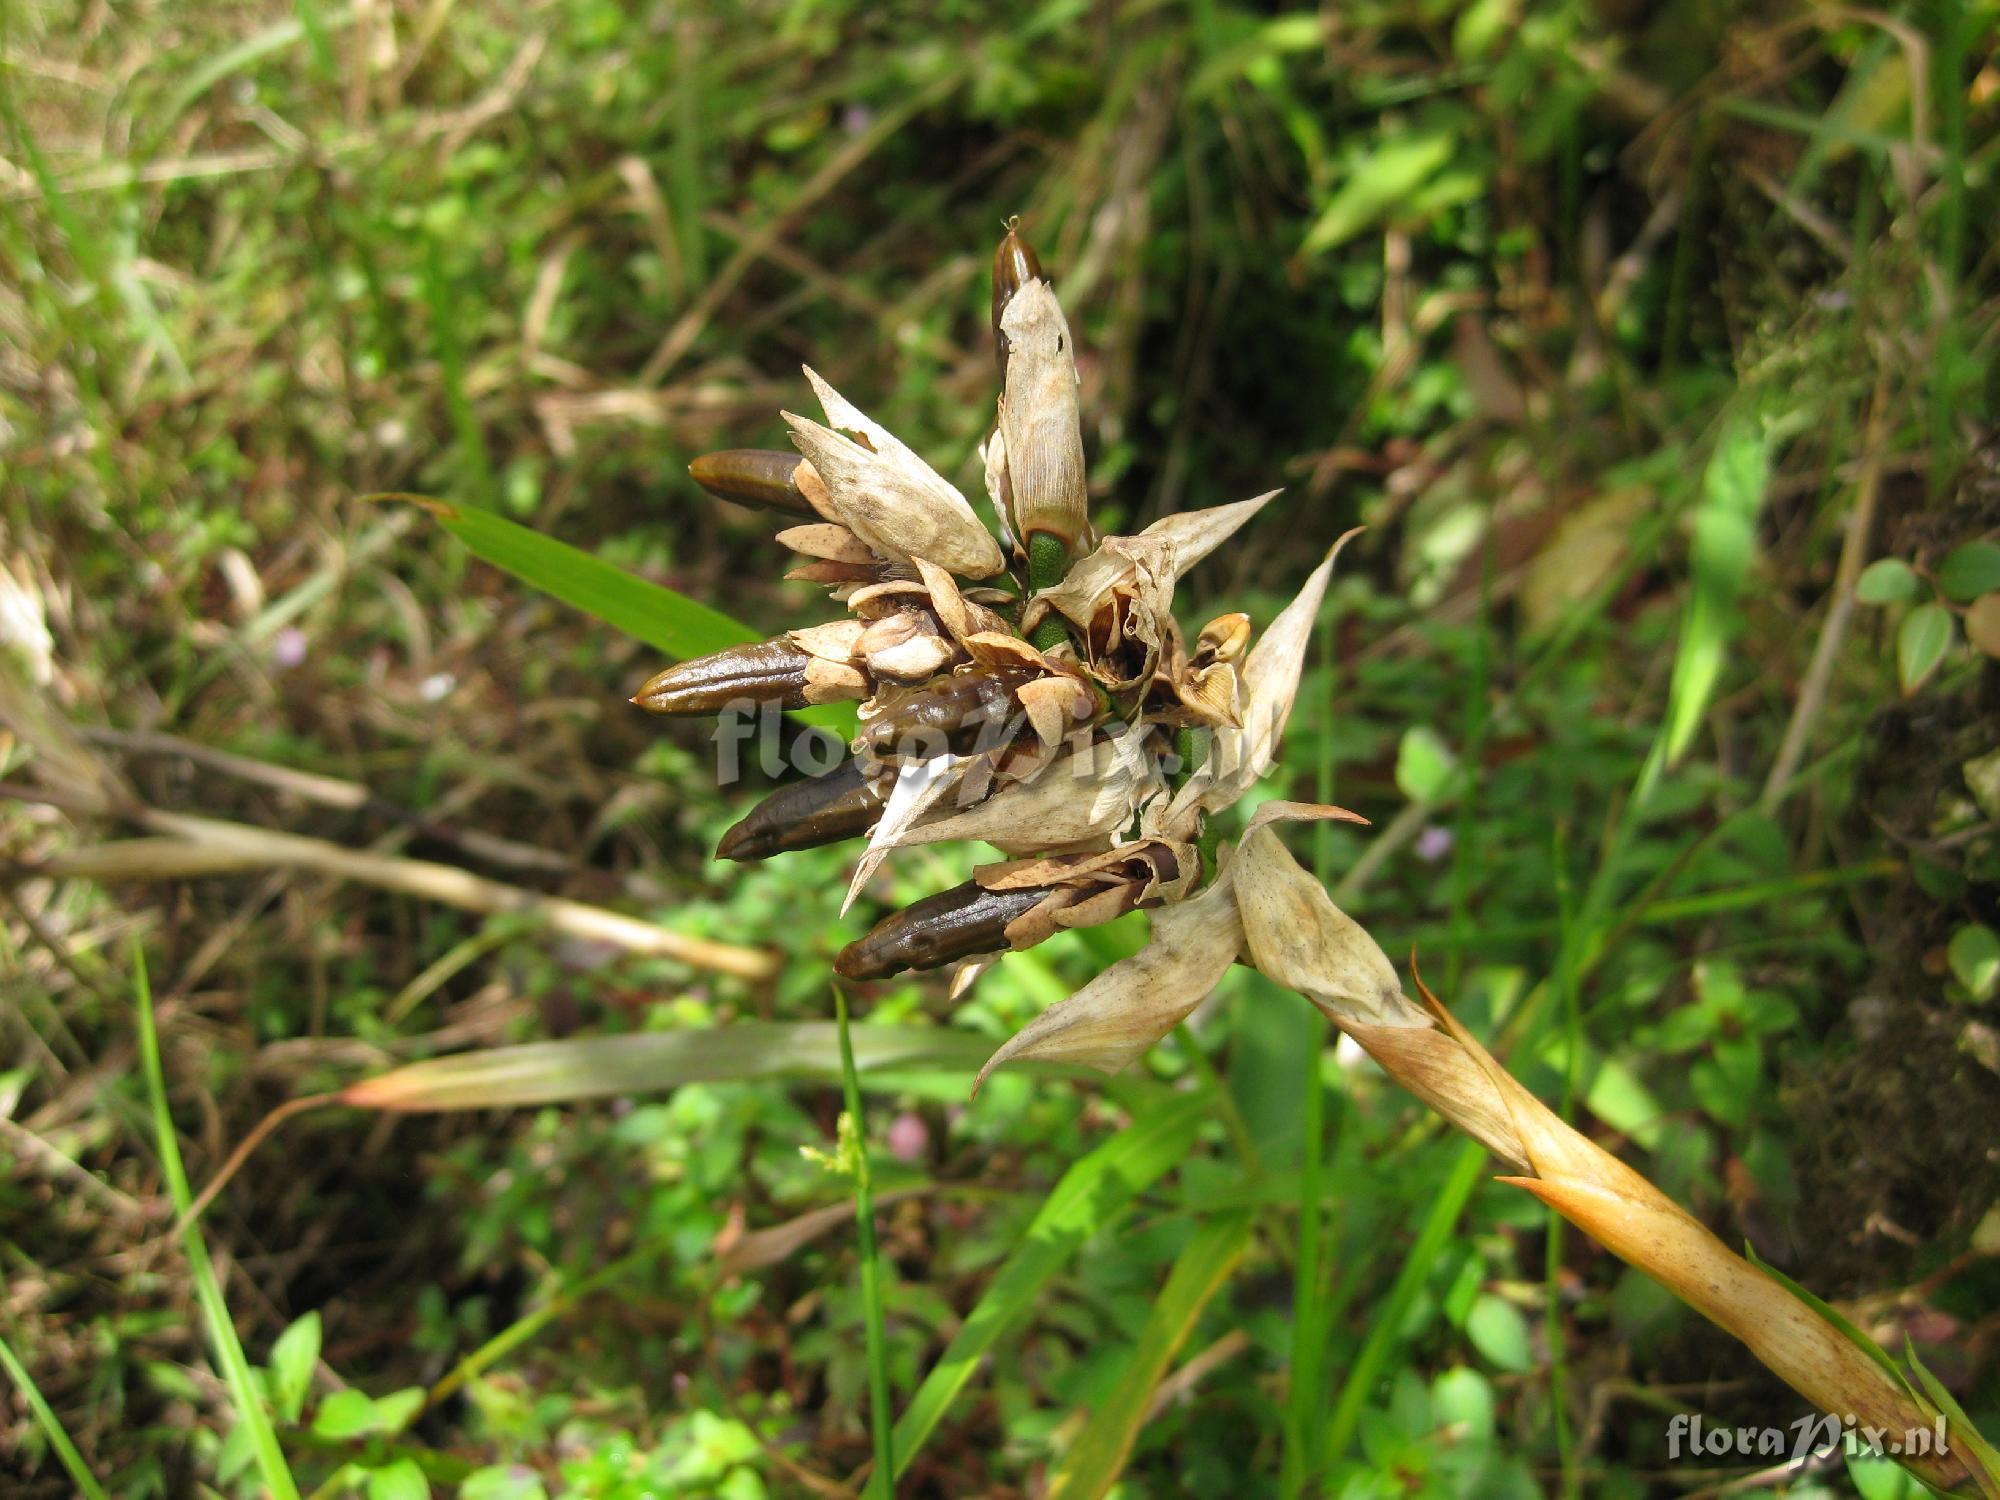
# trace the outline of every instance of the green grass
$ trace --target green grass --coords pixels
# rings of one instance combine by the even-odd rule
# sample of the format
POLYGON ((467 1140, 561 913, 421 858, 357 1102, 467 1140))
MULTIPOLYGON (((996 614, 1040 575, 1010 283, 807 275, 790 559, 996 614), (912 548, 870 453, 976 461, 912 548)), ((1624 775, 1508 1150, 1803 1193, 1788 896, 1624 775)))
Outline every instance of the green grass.
MULTIPOLYGON (((233 1402, 236 1420, 250 1429, 257 1467, 274 1500, 296 1500, 299 1492, 273 1426, 270 1412, 246 1357, 199 1228, 191 1224, 180 1236, 208 1338, 233 1402)), ((156 1149, 174 1209, 181 1217, 190 1214, 192 1197, 170 1111, 157 1034, 152 993, 142 946, 134 944, 132 951, 134 997, 140 1056, 151 1104, 156 1149)))
MULTIPOLYGON (((854 1117, 826 966, 877 910, 964 878, 964 849, 895 861, 844 921, 849 849, 721 868, 708 855, 765 781, 715 788, 708 726, 655 722, 623 701, 659 664, 833 617, 755 516, 694 492, 685 465, 702 450, 782 444, 808 361, 985 507, 977 448, 993 419, 985 269, 1001 222, 1018 212, 1062 291, 1082 361, 1094 521, 1112 531, 1285 484, 1286 494, 1182 585, 1182 627, 1241 608, 1261 627, 1334 535, 1366 522, 1333 587, 1271 795, 1344 801, 1373 822, 1285 836, 1400 964, 1413 946, 1446 1002, 1548 1101, 1805 1287, 1905 1316, 1948 1394, 1982 1422, 2000 1409, 1974 1231, 1996 1195, 1988 1011, 1944 962, 2000 893, 1988 782, 1991 681, 1945 561, 1995 534, 1979 447, 1997 315, 1977 225, 1997 218, 1989 11, 1953 4, 1785 24, 1745 12, 1409 3, 1340 15, 1223 5, 878 15, 847 6, 667 17, 561 0, 527 27, 476 7, 296 3, 267 9, 12 7, 0 39, 0 613, 10 671, 88 736, 1 735, 0 1270, 14 1401, 0 1415, 0 1490, 242 1496, 387 1487, 420 1473, 438 1495, 830 1494, 869 1464, 900 1493, 1640 1495, 1739 1481, 1750 1465, 1663 1479, 1672 1411, 1755 1426, 1790 1400, 1522 1195, 1485 1188, 1485 1164, 1274 986, 1246 974, 1120 1078, 1032 1068, 966 1087, 998 1040, 1144 940, 1143 915, 1012 957, 959 1000, 921 979, 857 991, 848 1039, 869 1122, 871 1206, 798 1154, 854 1117), (176 881, 45 879, 31 865, 150 835, 144 809, 208 815, 444 865, 778 955, 754 983, 284 868, 176 881), (1864 481, 1879 478, 1860 561, 1895 558, 1911 590, 1852 611, 1818 696, 1799 704, 1864 481), (314 1315, 326 1333, 296 1410, 269 1419, 247 1356, 314 1315), (166 1233, 274 1108, 346 1092, 361 1105, 290 1114, 171 1244, 166 1233), (413 1427, 326 1435, 342 1415, 417 1390, 413 1427), (154 1016, 122 980, 135 934, 175 987, 154 1016), (96 755, 144 807, 83 808, 96 755), (1805 768, 1760 798, 1795 712, 1805 768), (1942 651, 1904 694, 1902 637, 1942 651)), ((847 733, 844 705, 796 716, 847 733)))

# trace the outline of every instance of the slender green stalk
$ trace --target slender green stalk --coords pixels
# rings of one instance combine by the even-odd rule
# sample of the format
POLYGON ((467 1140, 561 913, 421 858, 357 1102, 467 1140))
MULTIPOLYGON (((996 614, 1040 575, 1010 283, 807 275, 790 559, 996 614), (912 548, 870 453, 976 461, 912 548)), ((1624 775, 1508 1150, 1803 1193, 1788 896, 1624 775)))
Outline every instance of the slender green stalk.
POLYGON ((5 1339, 0 1337, 0 1364, 12 1379, 78 1491, 89 1500, 109 1500, 108 1495, 85 1464, 79 1452, 28 1372, 5 1339))
POLYGON ((1311 1019, 1311 1043, 1305 1058, 1306 1077, 1301 1092, 1302 1155, 1298 1202, 1299 1218, 1290 1367, 1279 1493, 1288 1500, 1302 1494, 1312 1463, 1325 1346, 1322 1169, 1325 1099, 1320 1063, 1325 1044, 1326 1022, 1316 1013, 1311 1019))
MULTIPOLYGON (((1069 547, 1059 538, 1047 532, 1037 532, 1028 537, 1028 586, 1031 594, 1060 583, 1068 567, 1069 547)), ((1039 650, 1046 650, 1062 643, 1068 636, 1060 617, 1052 614, 1033 631, 1032 644, 1039 650)))
POLYGON ((1410 1308, 1459 1217, 1484 1168, 1487 1152, 1478 1142, 1463 1141, 1416 1240, 1407 1253, 1388 1295, 1373 1311, 1368 1336, 1347 1373, 1328 1426, 1324 1452, 1329 1460, 1339 1459, 1353 1442, 1365 1407, 1399 1338, 1410 1308))
POLYGON ((846 996, 836 989, 836 1007, 841 1049, 843 1093, 855 1143, 853 1164, 862 1293, 866 1330, 874 1463, 867 1494, 886 1498, 892 1495, 894 1483, 893 1429, 880 1258, 875 1232, 870 1174, 859 1085, 850 1041, 846 996))
MULTIPOLYGON (((181 1237, 208 1332, 240 1419, 250 1428, 257 1464, 273 1500, 298 1500, 299 1493, 286 1462, 261 1393, 241 1345, 198 1227, 190 1222, 181 1237)), ((141 946, 133 943, 134 982, 140 1053, 151 1102, 158 1154, 177 1216, 189 1218, 192 1197, 169 1109, 155 1023, 149 979, 141 946)))

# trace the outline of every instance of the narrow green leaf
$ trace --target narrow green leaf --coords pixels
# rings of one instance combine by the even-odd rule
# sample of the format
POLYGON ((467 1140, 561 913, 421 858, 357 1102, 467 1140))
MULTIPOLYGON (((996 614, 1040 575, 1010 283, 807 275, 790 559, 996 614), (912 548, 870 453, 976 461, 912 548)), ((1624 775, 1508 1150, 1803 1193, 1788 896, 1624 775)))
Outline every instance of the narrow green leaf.
MULTIPOLYGON (((481 1050, 421 1061, 348 1086, 342 1101, 358 1107, 404 1112, 497 1108, 559 1103, 675 1088, 683 1084, 795 1075, 832 1078, 840 1076, 839 1029, 833 1022, 737 1022, 709 1029, 572 1038, 481 1050)), ((968 1031, 925 1025, 862 1025, 851 1028, 857 1068, 865 1074, 891 1070, 975 1073, 992 1051, 992 1039, 968 1031)))
POLYGON ((1746 1240, 1743 1247, 1745 1258, 1833 1326, 1851 1344, 1869 1357, 1913 1400, 1917 1399, 1905 1376, 1885 1350, 1873 1339, 1831 1305, 1781 1271, 1760 1258, 1752 1245, 1746 1240))
POLYGON ((866 1494, 886 1500, 893 1496, 895 1472, 891 1401, 881 1264, 876 1235, 865 1122, 855 1062, 845 992, 836 989, 836 1009, 844 1105, 855 1139, 854 1190, 870 1391, 870 1423, 875 1462, 866 1494))
POLYGON ((4 1338, 0 1338, 0 1368, 4 1368, 42 1429, 45 1437, 80 1494, 88 1500, 108 1500, 108 1495, 87 1467, 71 1439, 29 1373, 4 1338))
POLYGON ((1203 1308, 1227 1281, 1247 1247, 1253 1220, 1246 1212, 1208 1219, 1178 1258, 1108 1399, 1091 1415, 1049 1483, 1049 1500, 1095 1500, 1110 1489, 1125 1465, 1154 1394, 1176 1353, 1190 1335, 1203 1308))
MULTIPOLYGON (((482 507, 406 493, 382 493, 366 497, 375 500, 404 500, 422 506, 475 555, 548 594, 677 659, 697 657, 763 638, 757 632, 719 611, 675 591, 629 573, 578 548, 518 524, 482 507)), ((843 703, 798 710, 797 719, 850 735, 856 721, 853 705, 843 703)))
POLYGON ((321 1346, 322 1330, 320 1314, 316 1309, 308 1312, 288 1326, 273 1344, 269 1365, 274 1402, 283 1421, 297 1423, 302 1411, 321 1346))
POLYGON ((1969 603, 1984 594, 2000 589, 2000 545, 1987 541, 1976 541, 1958 547, 1946 557, 1938 573, 1938 584, 1947 598, 1957 603, 1969 603))
POLYGON ((1124 1130, 1074 1164, 1057 1184, 1025 1234, 912 1399, 895 1428, 894 1445, 900 1479, 998 1338, 1032 1311, 1046 1283, 1088 1238, 1108 1226, 1137 1194, 1177 1164, 1192 1146, 1196 1127, 1213 1105, 1206 1092, 1172 1096, 1133 1120, 1124 1130))
POLYGON ((1456 148, 1454 133, 1442 127, 1385 140, 1353 164, 1344 183, 1333 195, 1303 239, 1299 253, 1302 259, 1311 260, 1382 222, 1450 161, 1456 148))
POLYGON ((1754 553, 1756 520, 1766 492, 1772 445, 1760 419, 1746 412, 1732 420, 1721 436, 1704 475, 1691 552, 1692 593, 1669 686, 1665 746, 1667 764, 1677 761, 1693 738, 1721 673, 1728 645, 1740 628, 1737 602, 1754 553))
POLYGON ((1988 1493, 2000 1490, 2000 1451, 1983 1436, 1957 1400, 1920 1358, 1913 1341, 1905 1330, 1905 1360, 1935 1407, 1947 1420, 1948 1442, 1952 1451, 1964 1456, 1969 1454, 1989 1483, 1988 1493))
MULTIPOLYGON (((261 1475, 274 1500, 298 1500, 298 1490, 286 1463, 255 1378, 239 1340, 197 1226, 190 1222, 181 1237, 205 1323, 240 1421, 252 1429, 261 1475)), ((151 1103, 157 1150, 176 1213, 184 1222, 189 1219, 192 1197, 169 1110, 155 1024, 152 997, 142 947, 133 944, 134 978, 140 1054, 151 1103)))
POLYGON ((1907 696, 1915 693, 1938 668, 1950 646, 1955 627, 1951 613, 1941 604, 1927 603, 1912 609, 1903 619, 1897 634, 1897 666, 1903 693, 1907 696))
POLYGON ((1862 603, 1877 606, 1911 601, 1919 595, 1920 585, 1917 575, 1905 562, 1895 558, 1882 558, 1869 565, 1862 571, 1856 584, 1856 598, 1862 603))

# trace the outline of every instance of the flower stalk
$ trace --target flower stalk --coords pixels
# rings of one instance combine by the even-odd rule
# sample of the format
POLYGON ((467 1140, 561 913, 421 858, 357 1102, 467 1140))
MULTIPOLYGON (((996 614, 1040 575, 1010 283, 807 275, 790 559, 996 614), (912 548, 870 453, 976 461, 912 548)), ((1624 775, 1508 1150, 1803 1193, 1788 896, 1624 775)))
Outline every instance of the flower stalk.
MULTIPOLYGON (((955 488, 808 369, 827 424, 785 413, 801 457, 737 450, 696 460, 692 474, 711 493, 811 520, 778 535, 805 562, 788 576, 826 583, 848 616, 657 673, 633 700, 656 713, 712 712, 730 702, 801 704, 859 698, 861 728, 842 767, 771 794, 724 837, 720 857, 750 860, 865 833, 849 902, 897 849, 930 842, 985 841, 1011 857, 882 919, 836 957, 835 972, 855 984, 955 964, 954 999, 990 965, 1059 931, 1148 910, 1152 941, 1041 1014, 992 1054, 973 1088, 1008 1061, 1043 1059, 1122 1069, 1181 1023, 1239 961, 1308 999, 1400 1084, 1509 1165, 1503 1181, 1525 1190, 1726 1329, 1820 1410, 1893 1434, 1930 1429, 1940 1409, 1819 1307, 1743 1259, 1645 1179, 1537 1101, 1416 981, 1425 1003, 1413 1002, 1378 945, 1293 858, 1275 831, 1281 822, 1361 818, 1335 806, 1269 800, 1229 844, 1218 821, 1274 767, 1315 623, 1346 535, 1333 544, 1293 601, 1258 634, 1247 615, 1223 614, 1188 640, 1172 610, 1181 576, 1253 518, 1272 495, 1163 518, 1134 536, 1095 536, 1089 526, 1074 341, 1038 258, 1011 221, 995 256, 992 317, 1002 388, 982 457, 998 542, 955 488)), ((1999 1497, 1991 1454, 1953 1408, 1948 1451, 1905 1458, 1931 1484, 1999 1497)))

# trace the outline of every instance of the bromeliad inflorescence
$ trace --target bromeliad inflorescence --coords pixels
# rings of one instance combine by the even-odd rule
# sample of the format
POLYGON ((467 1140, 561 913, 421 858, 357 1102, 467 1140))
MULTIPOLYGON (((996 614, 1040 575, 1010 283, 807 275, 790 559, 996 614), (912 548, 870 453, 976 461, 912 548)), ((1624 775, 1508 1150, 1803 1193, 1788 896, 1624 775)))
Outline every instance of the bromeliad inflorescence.
POLYGON ((978 867, 969 881, 891 915, 837 956, 836 971, 854 981, 959 963, 953 994, 1004 953, 1141 908, 1153 912, 1154 941, 1027 1026, 987 1064, 1033 1055, 1121 1067, 1190 1013, 1239 955, 1285 971, 1298 989, 1389 1016, 1402 1014, 1400 985, 1386 960, 1291 859, 1266 825, 1285 817, 1353 817, 1333 807, 1266 803, 1234 852, 1218 850, 1210 822, 1271 769, 1339 543, 1254 644, 1248 616, 1226 613, 1187 638, 1172 611, 1177 582, 1275 495, 1164 518, 1135 536, 1094 536, 1088 521, 1074 345, 1063 313, 1034 253, 1011 225, 994 259, 993 318, 1002 384, 996 423, 980 453, 1002 536, 997 543, 956 488, 807 368, 828 425, 785 412, 799 454, 737 450, 698 458, 690 472, 712 494, 799 517, 778 539, 806 560, 786 576, 829 584, 849 617, 666 668, 632 700, 658 713, 706 713, 749 704, 788 708, 859 699, 861 729, 842 765, 774 792, 725 835, 718 855, 740 861, 868 834, 848 902, 895 847, 951 840, 985 840, 1014 858, 978 867))

